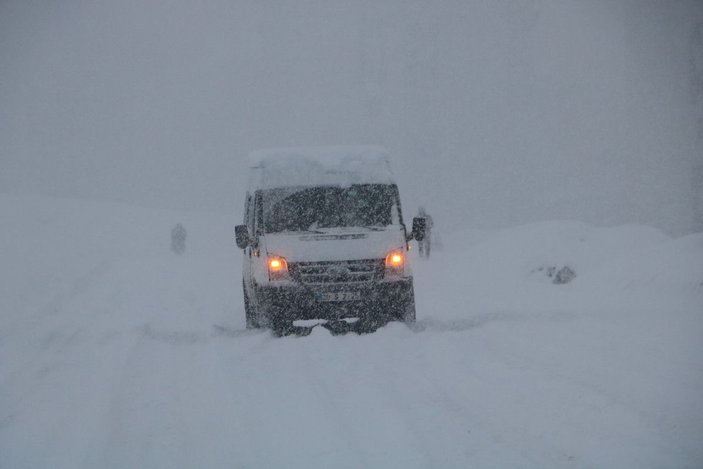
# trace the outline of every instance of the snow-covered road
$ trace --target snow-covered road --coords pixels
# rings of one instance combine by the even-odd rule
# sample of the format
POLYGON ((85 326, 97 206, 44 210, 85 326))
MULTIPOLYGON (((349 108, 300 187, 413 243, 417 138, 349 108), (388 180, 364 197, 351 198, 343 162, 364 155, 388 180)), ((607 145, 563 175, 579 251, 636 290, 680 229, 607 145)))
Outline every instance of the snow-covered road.
POLYGON ((216 215, 160 212, 102 203, 1 196, 0 217, 4 219, 0 251, 0 467, 87 467, 403 467, 702 467, 703 453, 703 237, 698 235, 673 240, 653 229, 636 226, 600 229, 572 222, 550 222, 491 233, 464 232, 444 236, 443 247, 430 261, 415 260, 418 322, 414 329, 394 323, 373 334, 334 336, 319 326, 307 337, 274 338, 268 331, 245 331, 239 279, 240 254, 234 246, 232 230, 236 220, 216 215), (554 285, 540 268, 568 264, 576 270, 577 278, 567 285, 554 285), (188 229, 185 256, 169 253, 169 232, 178 221, 188 229))

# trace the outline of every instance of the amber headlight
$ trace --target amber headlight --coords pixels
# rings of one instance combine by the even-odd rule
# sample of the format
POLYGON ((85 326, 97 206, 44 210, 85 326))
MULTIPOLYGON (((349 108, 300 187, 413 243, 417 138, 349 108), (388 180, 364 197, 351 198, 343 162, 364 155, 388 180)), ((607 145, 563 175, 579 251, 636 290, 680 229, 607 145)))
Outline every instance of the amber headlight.
POLYGON ((267 263, 269 275, 269 280, 284 280, 289 279, 288 265, 286 259, 282 257, 270 255, 268 258, 267 263))
POLYGON ((385 271, 386 275, 403 275, 406 259, 405 252, 399 249, 391 252, 386 256, 385 261, 385 271))

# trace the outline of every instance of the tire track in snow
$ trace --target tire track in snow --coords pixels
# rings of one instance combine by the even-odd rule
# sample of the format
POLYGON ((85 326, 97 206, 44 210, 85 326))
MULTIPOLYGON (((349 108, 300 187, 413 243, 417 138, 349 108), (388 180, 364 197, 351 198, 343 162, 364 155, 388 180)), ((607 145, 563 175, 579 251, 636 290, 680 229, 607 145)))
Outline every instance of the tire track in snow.
POLYGON ((325 413, 334 424, 338 434, 338 440, 344 443, 350 453, 355 456, 356 460, 350 463, 350 467, 373 467, 359 443, 359 433, 349 421, 344 411, 344 404, 338 400, 339 393, 332 392, 329 385, 323 377, 328 376, 336 376, 339 372, 336 366, 321 359, 317 350, 314 354, 310 353, 308 344, 304 344, 301 355, 302 359, 302 368, 315 391, 315 395, 319 397, 319 401, 325 413))
MULTIPOLYGON (((424 467, 446 467, 451 461, 447 455, 456 449, 453 440, 465 434, 465 427, 455 424, 449 432, 445 427, 448 420, 443 413, 438 416, 427 391, 431 386, 424 384, 422 364, 408 362, 408 346, 415 347, 417 342, 397 341, 396 330, 389 331, 382 329, 377 334, 365 336, 333 337, 328 341, 334 349, 329 353, 340 362, 330 362, 329 357, 306 348, 306 360, 315 365, 306 367, 309 376, 324 397, 321 402, 334 418, 357 443, 355 450, 358 454, 366 454, 363 466, 424 467), (362 355, 352 355, 351 360, 345 361, 338 355, 359 353, 358 341, 368 342, 362 355), (344 398, 356 400, 356 405, 345 405, 344 398), (340 364, 343 368, 344 374, 340 376, 340 364), (428 423, 435 423, 434 427, 428 428, 428 423)), ((465 463, 466 458, 456 454, 452 464, 465 463)), ((414 339, 419 336, 401 331, 406 337, 414 339)))
POLYGON ((108 378, 110 385, 107 404, 106 430, 102 436, 101 450, 91 452, 86 467, 135 467, 145 465, 160 466, 166 462, 169 467, 186 467, 191 446, 188 436, 188 426, 183 416, 183 409, 187 408, 183 396, 183 383, 190 379, 188 375, 189 358, 195 346, 203 346, 202 341, 164 340, 160 337, 151 335, 145 327, 135 327, 122 339, 129 344, 120 349, 111 366, 112 372, 108 378))
MULTIPOLYGON (((411 342, 413 350, 409 352, 401 348, 393 348, 390 359, 384 362, 372 361, 377 375, 385 378, 383 382, 376 383, 378 395, 385 397, 385 406, 396 409, 394 413, 405 422, 404 426, 413 435, 414 447, 422 449, 425 459, 421 467, 459 467, 471 462, 470 440, 480 440, 472 444, 482 449, 491 444, 500 444, 501 440, 494 435, 486 432, 485 428, 475 416, 457 411, 456 400, 450 399, 445 389, 452 387, 452 380, 444 376, 438 377, 433 371, 437 363, 426 363, 422 358, 424 354, 416 346, 427 347, 425 340, 411 342), (480 425, 481 433, 475 430, 480 425), (485 441, 487 433, 490 441, 485 441), (466 447, 462 442, 466 440, 466 447)), ((507 448, 502 448, 504 454, 507 448)))
POLYGON ((36 373, 35 363, 42 361, 46 356, 55 357, 63 353, 77 342, 86 331, 90 331, 100 315, 94 314, 75 313, 71 315, 62 314, 68 304, 91 290, 98 281, 106 276, 110 269, 110 263, 102 261, 73 281, 68 293, 62 292, 57 294, 52 301, 35 311, 33 320, 27 321, 27 328, 22 331, 26 341, 33 343, 39 342, 43 346, 30 348, 31 352, 26 354, 26 346, 21 361, 16 363, 14 368, 3 372, 0 376, 0 389, 4 388, 8 383, 12 384, 20 381, 22 375, 36 373), (75 314, 80 314, 82 321, 76 321, 75 314), (52 326, 47 330, 47 322, 53 322, 52 326))

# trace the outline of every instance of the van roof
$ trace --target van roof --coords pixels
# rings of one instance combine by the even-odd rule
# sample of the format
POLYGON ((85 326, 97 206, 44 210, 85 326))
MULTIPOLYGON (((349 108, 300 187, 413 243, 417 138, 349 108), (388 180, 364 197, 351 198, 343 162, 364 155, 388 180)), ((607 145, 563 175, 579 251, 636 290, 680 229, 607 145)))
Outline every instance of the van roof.
POLYGON ((366 145, 367 146, 339 146, 272 148, 254 151, 249 156, 249 163, 251 170, 250 188, 267 188, 301 186, 334 185, 347 185, 365 183, 392 183, 393 179, 388 158, 388 153, 383 147, 366 145))

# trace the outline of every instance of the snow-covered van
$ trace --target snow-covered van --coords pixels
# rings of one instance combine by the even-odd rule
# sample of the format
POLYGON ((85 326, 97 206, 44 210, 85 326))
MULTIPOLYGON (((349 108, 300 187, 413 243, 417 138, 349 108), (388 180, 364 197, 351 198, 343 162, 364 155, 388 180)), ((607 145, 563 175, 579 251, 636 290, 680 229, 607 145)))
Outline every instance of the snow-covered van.
POLYGON ((422 240, 424 233, 424 219, 414 219, 412 230, 408 231, 403 219, 398 189, 391 172, 387 153, 383 148, 371 146, 272 149, 255 151, 250 156, 250 179, 245 203, 244 224, 236 227, 236 243, 243 251, 243 285, 247 328, 270 327, 277 333, 284 334, 295 330, 294 321, 313 319, 363 331, 373 330, 389 321, 415 322, 415 309, 412 272, 409 267, 407 253, 410 239, 422 240))

